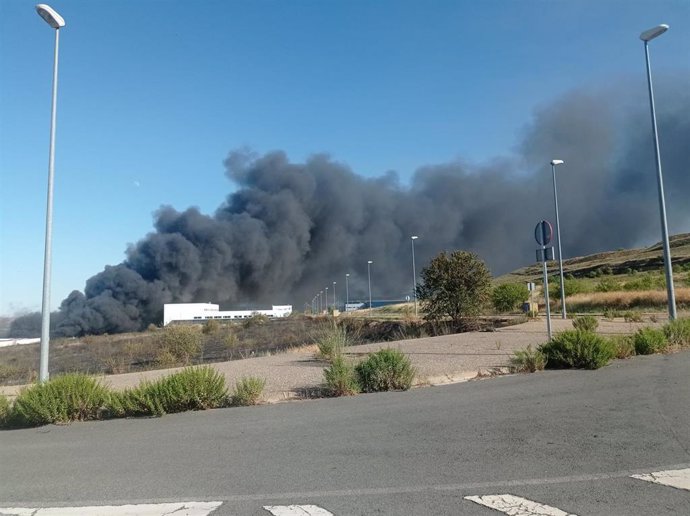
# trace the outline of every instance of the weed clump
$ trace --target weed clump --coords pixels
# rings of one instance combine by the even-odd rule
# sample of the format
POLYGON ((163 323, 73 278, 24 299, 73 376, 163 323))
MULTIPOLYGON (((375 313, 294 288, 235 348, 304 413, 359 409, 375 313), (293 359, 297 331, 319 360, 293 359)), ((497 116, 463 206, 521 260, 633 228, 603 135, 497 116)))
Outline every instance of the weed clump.
POLYGON ((673 346, 682 347, 690 346, 690 318, 683 318, 670 321, 663 327, 663 331, 669 344, 673 346))
POLYGON ((374 392, 396 390, 407 390, 411 387, 415 372, 410 360, 401 352, 394 349, 388 348, 369 354, 367 359, 357 365, 355 369, 361 388, 363 392, 374 392))
POLYGON ((641 328, 634 334, 632 338, 636 354, 641 355, 647 355, 656 353, 666 351, 669 346, 669 343, 663 330, 652 328, 641 328))
POLYGON ((165 328, 161 338, 161 347, 158 353, 157 360, 160 364, 167 366, 176 365, 180 363, 188 365, 192 359, 200 354, 202 349, 202 339, 197 327, 190 325, 170 325, 165 328))
POLYGON ((599 325, 598 321, 594 316, 588 315, 585 315, 577 317, 573 320, 573 329, 578 330, 592 332, 592 333, 596 331, 599 325))
POLYGON ((525 350, 516 351, 510 360, 511 366, 511 371, 523 373, 531 373, 542 370, 546 367, 547 359, 543 352, 539 350, 533 350, 530 344, 525 350))
POLYGON ((143 382, 137 387, 120 392, 113 392, 108 409, 112 417, 142 416, 155 416, 192 410, 202 410, 221 407, 227 405, 227 390, 224 376, 208 365, 201 367, 192 367, 164 377, 152 382, 143 382))
POLYGON ((346 361, 342 356, 337 356, 332 361, 330 366, 324 370, 324 376, 327 390, 331 396, 347 396, 354 395, 360 392, 361 388, 359 384, 357 375, 354 366, 346 361))
POLYGON ((108 388, 92 377, 82 374, 73 373, 56 377, 46 382, 34 385, 23 390, 15 400, 6 418, 6 422, 12 426, 28 427, 48 424, 99 419, 110 399, 110 394, 108 388))
POLYGON ((5 426, 6 422, 11 410, 11 405, 8 399, 4 395, 0 395, 0 427, 5 426))
POLYGON ((260 402, 266 382, 265 379, 250 376, 248 377, 244 377, 236 382, 235 390, 231 397, 230 402, 232 406, 247 406, 256 405, 260 402))
POLYGON ((572 330, 558 333, 548 342, 538 348, 546 357, 548 366, 552 368, 572 368, 597 369, 604 366, 615 356, 615 349, 612 342, 597 334, 581 330, 572 330))
POLYGON ((318 349, 319 356, 331 362, 342 354, 344 348, 352 344, 349 334, 345 326, 338 326, 335 322, 319 329, 315 335, 315 339, 318 349))

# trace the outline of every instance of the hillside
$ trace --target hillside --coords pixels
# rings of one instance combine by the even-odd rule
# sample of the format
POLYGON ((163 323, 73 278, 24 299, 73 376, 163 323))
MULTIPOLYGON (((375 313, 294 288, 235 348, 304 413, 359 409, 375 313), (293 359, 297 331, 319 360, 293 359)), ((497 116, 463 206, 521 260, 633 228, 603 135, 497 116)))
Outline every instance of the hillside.
MULTIPOLYGON (((661 244, 658 243, 649 247, 625 250, 619 250, 566 259, 563 263, 564 274, 570 274, 576 278, 598 276, 602 274, 628 274, 634 271, 641 272, 663 269, 663 253, 661 244)), ((670 239, 672 262, 675 265, 685 266, 690 263, 690 233, 674 235, 670 239)), ((542 276, 542 269, 541 264, 536 264, 518 269, 510 273, 494 278, 497 284, 540 280, 542 276)), ((550 275, 557 269, 557 261, 548 263, 550 275)))

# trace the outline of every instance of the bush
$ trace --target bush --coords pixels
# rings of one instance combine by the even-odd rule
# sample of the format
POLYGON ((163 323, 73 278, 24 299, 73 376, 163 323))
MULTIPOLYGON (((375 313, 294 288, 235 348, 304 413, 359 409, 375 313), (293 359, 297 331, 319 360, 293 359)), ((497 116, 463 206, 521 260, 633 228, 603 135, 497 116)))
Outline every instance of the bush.
POLYGON ((622 317, 624 315, 618 310, 616 310, 608 307, 604 309, 603 313, 603 317, 606 319, 611 320, 618 317, 622 317))
POLYGON ((202 333, 206 335, 212 335, 218 332, 220 328, 220 324, 217 320, 213 319, 207 319, 202 327, 202 333))
MULTIPOLYGON (((565 277, 564 280, 564 285, 566 297, 569 297, 579 293, 583 293, 587 291, 585 282, 572 278, 565 277)), ((560 299, 560 277, 556 276, 549 281, 549 289, 550 295, 556 299, 560 299)))
POLYGON ((492 292, 492 303, 497 312, 508 312, 520 308, 523 302, 525 302, 529 297, 529 292, 525 284, 503 284, 494 288, 492 292))
POLYGON ((527 372, 531 373, 542 370, 545 368, 547 360, 544 354, 539 350, 533 350, 530 344, 526 350, 516 351, 510 360, 511 364, 511 370, 514 372, 527 372))
POLYGON ((249 318, 243 321, 243 327, 246 328, 251 328, 251 327, 263 325, 269 322, 269 317, 264 314, 256 313, 249 318))
POLYGON ((374 392, 394 390, 407 390, 411 387, 415 372, 409 359, 400 351, 388 348, 369 354, 368 358, 356 366, 355 370, 363 392, 374 392))
POLYGON ((574 368, 597 369, 607 364, 615 355, 615 350, 612 342, 594 333, 580 330, 572 330, 558 333, 548 342, 540 346, 539 350, 546 356, 548 366, 555 368, 574 368))
POLYGON ((449 254, 442 252, 434 258, 421 272, 421 281, 416 288, 417 298, 422 304, 421 310, 425 313, 425 319, 429 321, 436 321, 448 318, 454 322, 458 322, 463 317, 478 315, 489 300, 491 295, 491 274, 485 263, 475 254, 464 251, 455 251, 449 254))
POLYGON ((344 326, 338 326, 335 322, 323 327, 318 330, 315 337, 319 356, 331 362, 336 358, 340 356, 345 347, 351 345, 351 342, 347 330, 344 326))
POLYGON ((633 336, 633 342, 636 354, 641 355, 646 355, 665 351, 668 348, 669 344, 664 331, 660 329, 650 328, 640 328, 633 336))
POLYGON ((113 394, 109 407, 112 416, 120 417, 149 415, 156 416, 190 410, 202 410, 221 407, 227 405, 227 390, 224 376, 209 366, 191 367, 159 379, 153 382, 142 382, 138 387, 113 394))
POLYGON ((107 387, 92 377, 82 374, 66 374, 42 383, 34 385, 23 390, 15 400, 7 419, 10 425, 23 427, 30 426, 37 426, 54 423, 66 423, 78 420, 91 420, 100 418, 110 398, 110 393, 107 387))
POLYGON ((573 327, 575 330, 579 330, 591 332, 595 332, 597 329, 599 324, 597 320, 594 316, 587 315, 576 317, 573 321, 573 327))
POLYGON ((627 322, 642 322, 642 316, 639 312, 627 311, 623 313, 624 320, 627 322))
POLYGON ((671 321, 664 325, 663 331, 670 345, 681 347, 685 347, 690 346, 690 318, 686 318, 682 319, 678 319, 671 321))
POLYGON ((615 353, 615 357, 619 359, 623 359, 628 358, 636 354, 632 336, 626 335, 618 335, 620 336, 615 336, 610 339, 614 346, 615 353))
POLYGON ((196 326, 188 325, 171 325, 166 326, 161 338, 162 339, 161 354, 167 353, 178 361, 184 364, 189 364, 192 358, 200 354, 202 347, 201 336, 196 326))
POLYGON ((266 381, 264 379, 256 377, 244 377, 236 383, 235 391, 231 398, 231 404, 234 406, 244 406, 257 405, 261 398, 266 381))
POLYGON ((611 278, 605 278, 600 280, 595 287, 595 292, 611 292, 619 290, 619 284, 611 278))
POLYGON ((11 405, 8 399, 4 395, 0 395, 0 427, 6 426, 5 425, 8 417, 11 410, 11 405))
POLYGON ((361 391, 358 381, 354 366, 349 363, 341 356, 337 356, 332 361, 331 365, 324 370, 324 376, 327 389, 332 396, 348 396, 356 394, 361 391))

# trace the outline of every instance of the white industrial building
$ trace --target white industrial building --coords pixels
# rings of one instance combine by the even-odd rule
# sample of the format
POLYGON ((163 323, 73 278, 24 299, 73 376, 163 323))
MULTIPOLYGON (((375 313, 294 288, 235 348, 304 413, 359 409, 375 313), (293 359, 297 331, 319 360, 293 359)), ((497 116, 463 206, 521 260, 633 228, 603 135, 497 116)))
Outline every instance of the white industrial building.
POLYGON ((164 304, 164 327, 174 321, 202 321, 211 319, 222 320, 248 319, 256 315, 264 315, 270 318, 281 318, 289 316, 292 312, 292 305, 274 305, 271 310, 248 310, 220 311, 219 305, 208 303, 179 303, 177 304, 164 304))

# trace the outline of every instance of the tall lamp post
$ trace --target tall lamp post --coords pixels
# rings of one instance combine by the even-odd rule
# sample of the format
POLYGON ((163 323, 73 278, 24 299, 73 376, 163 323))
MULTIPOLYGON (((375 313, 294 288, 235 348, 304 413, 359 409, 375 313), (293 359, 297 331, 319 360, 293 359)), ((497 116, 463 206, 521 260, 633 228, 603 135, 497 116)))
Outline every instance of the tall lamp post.
POLYGON ((558 204, 556 174, 556 166, 564 164, 563 160, 555 159, 551 161, 551 165, 553 178, 553 183, 555 207, 558 248, 560 279, 561 306, 562 308, 562 319, 566 319, 567 317, 565 298, 565 289, 563 269, 563 265, 560 228, 558 204))
POLYGON ((327 313, 328 311, 328 303, 329 305, 328 296, 328 288, 330 287, 325 287, 325 292, 324 296, 325 302, 325 307, 327 313))
POLYGON ((367 263, 368 273, 368 277, 369 297, 369 314, 371 317, 372 309, 372 304, 371 283, 371 278, 370 267, 373 262, 374 261, 369 260, 367 263))
POLYGON ((50 318, 50 299, 52 244, 52 221, 55 143, 57 96, 59 41, 60 28, 65 27, 65 21, 56 11, 46 4, 39 4, 35 7, 37 12, 55 31, 54 60, 52 90, 52 100, 50 134, 48 183, 46 221, 44 265, 42 304, 41 344, 40 353, 39 381, 43 382, 48 380, 49 376, 48 364, 49 360, 50 318))
POLYGON ((346 302, 345 311, 347 311, 347 304, 349 304, 349 278, 350 274, 348 273, 347 272, 345 276, 346 280, 345 279, 346 287, 346 302))
POLYGON ((319 296, 319 314, 321 314, 323 310, 323 301, 322 303, 323 295, 323 291, 320 291, 319 296))
POLYGON ((333 308, 334 312, 337 308, 336 295, 336 283, 334 280, 333 285, 333 308))
POLYGON ((652 123, 654 149, 655 151, 659 203, 662 235, 662 239, 668 302, 669 318, 672 320, 677 318, 674 286, 668 233, 661 163, 653 91, 648 44, 653 39, 661 35, 668 30, 669 26, 664 23, 642 33, 639 38, 644 42, 649 97, 652 123))
POLYGON ((415 255, 415 251, 414 242, 419 236, 413 235, 411 236, 412 252, 412 257, 413 279, 413 293, 414 297, 415 317, 419 316, 418 315, 417 305, 416 282, 416 278, 415 255))

